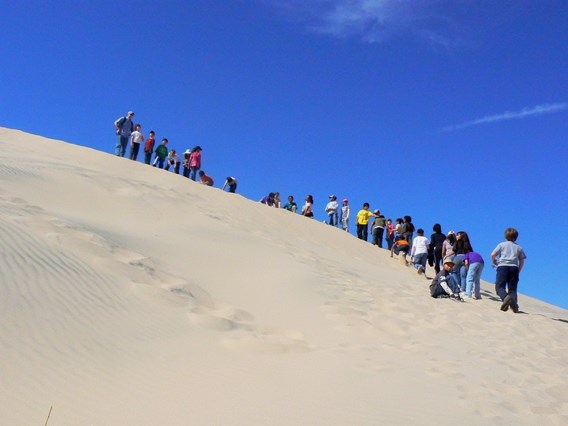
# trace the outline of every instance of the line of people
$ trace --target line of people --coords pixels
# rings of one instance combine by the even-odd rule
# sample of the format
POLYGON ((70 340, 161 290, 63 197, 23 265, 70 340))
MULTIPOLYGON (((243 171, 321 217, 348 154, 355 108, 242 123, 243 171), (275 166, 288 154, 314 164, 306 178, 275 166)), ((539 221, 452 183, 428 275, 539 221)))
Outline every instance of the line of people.
MULTIPOLYGON (((372 244, 383 249, 383 237, 392 256, 397 254, 402 264, 414 266, 420 275, 425 274, 427 263, 436 270, 436 275, 430 286, 431 297, 448 297, 455 300, 472 299, 481 299, 480 279, 484 266, 484 260, 481 254, 474 251, 467 233, 450 231, 447 236, 442 233, 441 224, 435 224, 430 239, 424 236, 424 229, 415 230, 411 216, 396 219, 395 224, 378 210, 370 211, 370 204, 365 202, 356 215, 356 232, 359 239, 367 241, 369 221, 373 219, 371 228, 372 244), (410 263, 405 259, 410 255, 410 263)), ((168 138, 163 138, 160 145, 154 150, 155 140, 155 131, 149 131, 149 138, 145 140, 141 130, 141 125, 133 123, 134 112, 130 111, 125 115, 114 122, 117 136, 116 155, 124 158, 126 149, 130 143, 130 159, 136 161, 141 145, 144 144, 144 162, 149 165, 153 152, 155 156, 152 166, 168 170, 172 166, 174 173, 178 174, 183 163, 183 176, 195 181, 198 174, 202 184, 213 186, 215 181, 201 169, 202 148, 197 146, 184 152, 182 162, 174 149, 167 151, 168 138)), ((501 309, 506 312, 510 307, 513 312, 519 312, 517 293, 519 274, 523 267, 526 256, 523 249, 516 242, 519 232, 513 228, 506 228, 505 233, 505 242, 500 243, 491 254, 492 264, 497 270, 496 274, 495 291, 502 301, 501 309)), ((350 208, 348 199, 343 199, 341 208, 335 195, 330 195, 325 210, 329 226, 339 226, 349 233, 350 208)), ((293 196, 289 194, 287 203, 282 207, 279 192, 271 192, 259 201, 271 207, 282 208, 296 214, 298 207, 293 196)), ((314 219, 314 200, 312 195, 307 195, 300 214, 314 219)), ((228 188, 229 192, 236 193, 237 183, 235 177, 227 177, 222 189, 228 188)))
MULTIPOLYGON (((434 224, 430 238, 425 237, 423 228, 415 230, 411 216, 396 219, 396 224, 392 224, 392 219, 387 219, 378 209, 371 212, 369 203, 365 202, 356 216, 357 237, 367 242, 369 221, 373 218, 371 229, 372 244, 382 249, 384 236, 392 258, 395 253, 403 265, 412 265, 420 276, 425 274, 427 264, 435 269, 436 275, 430 286, 431 297, 446 297, 461 301, 468 299, 481 300, 480 280, 485 263, 482 255, 474 251, 468 234, 464 231, 449 231, 447 237, 443 232, 440 224, 434 224)), ((497 270, 495 291, 502 301, 501 310, 506 311, 511 307, 512 312, 519 313, 517 293, 519 274, 523 267, 526 256, 523 249, 516 242, 519 233, 513 228, 506 228, 505 233, 505 242, 499 244, 491 254, 492 264, 497 270)), ((350 208, 348 199, 343 199, 341 209, 335 195, 330 195, 325 211, 328 217, 327 223, 331 226, 341 226, 345 231, 349 231, 350 208)), ((271 192, 259 201, 276 209, 281 207, 280 196, 279 192, 271 192)), ((307 195, 301 211, 302 215, 313 218, 313 196, 307 195)), ((298 208, 293 196, 289 194, 288 201, 282 208, 295 213, 298 208)))
MULTIPOLYGON (((183 154, 183 162, 179 157, 175 149, 168 150, 167 146, 169 142, 167 138, 163 138, 158 146, 154 149, 156 141, 155 138, 155 133, 152 129, 147 140, 142 133, 142 125, 133 123, 134 111, 129 111, 126 115, 117 119, 114 123, 117 139, 115 150, 117 156, 124 157, 128 146, 130 147, 129 154, 129 158, 134 161, 137 161, 141 146, 144 146, 144 163, 168 171, 171 167, 175 174, 180 174, 180 169, 183 165, 183 176, 195 181, 198 175, 201 183, 208 186, 214 186, 214 179, 201 170, 202 158, 202 147, 196 146, 192 149, 187 149, 183 154), (152 163, 152 154, 156 155, 152 163)), ((235 193, 237 188, 237 179, 229 175, 226 179, 222 189, 227 188, 229 192, 235 193)))

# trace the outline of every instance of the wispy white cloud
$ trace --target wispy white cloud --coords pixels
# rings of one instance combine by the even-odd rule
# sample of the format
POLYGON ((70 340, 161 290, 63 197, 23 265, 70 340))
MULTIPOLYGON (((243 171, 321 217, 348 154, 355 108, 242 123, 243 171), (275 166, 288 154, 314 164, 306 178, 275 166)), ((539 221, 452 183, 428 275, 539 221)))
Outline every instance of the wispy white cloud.
POLYGON ((448 126, 442 129, 443 132, 453 131, 477 125, 515 119, 521 119, 533 116, 553 113, 563 111, 568 109, 568 103, 555 103, 553 104, 543 104, 532 107, 526 107, 519 111, 507 111, 503 113, 484 117, 456 125, 448 126))
POLYGON ((339 38, 347 38, 352 37, 368 43, 378 43, 397 36, 410 36, 418 38, 431 44, 449 47, 459 43, 459 39, 451 28, 453 25, 451 19, 438 11, 436 7, 441 0, 290 0, 280 0, 271 2, 274 6, 283 11, 291 18, 302 23, 310 30, 314 32, 339 38))

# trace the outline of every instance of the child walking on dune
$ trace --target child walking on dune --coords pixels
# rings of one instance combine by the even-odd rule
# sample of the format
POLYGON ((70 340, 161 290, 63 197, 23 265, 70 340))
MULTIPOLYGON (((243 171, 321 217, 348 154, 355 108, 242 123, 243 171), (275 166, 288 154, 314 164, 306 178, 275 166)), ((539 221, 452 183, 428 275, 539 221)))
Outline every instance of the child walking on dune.
POLYGON ((523 268, 526 257, 525 253, 522 247, 516 243, 518 236, 518 231, 514 228, 507 228, 505 231, 505 242, 501 242, 494 250, 491 255, 493 265, 496 266, 496 274, 495 291, 502 301, 501 310, 506 312, 510 306, 514 313, 518 313, 519 309, 517 295, 517 289, 520 273, 523 268))

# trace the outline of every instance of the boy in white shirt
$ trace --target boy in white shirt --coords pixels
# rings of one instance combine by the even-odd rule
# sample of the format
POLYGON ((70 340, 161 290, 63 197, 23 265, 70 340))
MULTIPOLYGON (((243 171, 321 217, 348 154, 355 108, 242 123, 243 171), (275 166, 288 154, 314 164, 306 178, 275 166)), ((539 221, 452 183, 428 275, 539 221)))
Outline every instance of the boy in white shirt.
POLYGON ((413 239, 411 253, 411 260, 417 270, 418 274, 423 274, 425 271, 427 261, 428 253, 428 248, 430 244, 428 238, 424 237, 424 229, 417 229, 417 236, 413 239))
POLYGON ((141 124, 136 124, 134 133, 132 132, 130 140, 130 159, 136 161, 140 146, 140 144, 144 142, 145 139, 143 134, 141 132, 141 124))

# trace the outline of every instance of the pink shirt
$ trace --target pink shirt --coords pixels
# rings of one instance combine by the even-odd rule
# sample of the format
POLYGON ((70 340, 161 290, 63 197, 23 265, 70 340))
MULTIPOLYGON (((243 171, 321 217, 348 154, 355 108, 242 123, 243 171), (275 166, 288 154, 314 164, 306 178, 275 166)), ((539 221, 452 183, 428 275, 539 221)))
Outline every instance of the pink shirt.
POLYGON ((189 166, 191 167, 195 167, 200 168, 201 166, 201 151, 195 151, 191 153, 189 161, 189 166))

